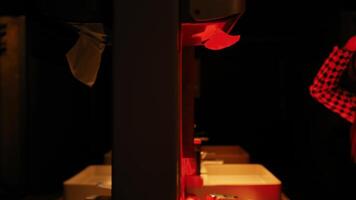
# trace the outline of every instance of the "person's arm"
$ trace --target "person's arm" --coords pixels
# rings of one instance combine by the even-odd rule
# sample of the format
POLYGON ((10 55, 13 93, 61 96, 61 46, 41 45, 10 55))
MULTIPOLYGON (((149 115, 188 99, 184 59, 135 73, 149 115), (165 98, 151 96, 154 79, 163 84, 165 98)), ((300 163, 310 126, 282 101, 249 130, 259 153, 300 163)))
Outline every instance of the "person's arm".
POLYGON ((312 84, 309 89, 312 96, 314 98, 325 106, 329 109, 338 114, 345 119, 350 122, 354 122, 354 113, 353 109, 354 103, 354 98, 352 93, 344 89, 339 86, 340 80, 342 75, 346 69, 356 48, 356 36, 353 36, 347 43, 344 48, 335 47, 329 56, 324 62, 322 66, 318 72, 312 84))

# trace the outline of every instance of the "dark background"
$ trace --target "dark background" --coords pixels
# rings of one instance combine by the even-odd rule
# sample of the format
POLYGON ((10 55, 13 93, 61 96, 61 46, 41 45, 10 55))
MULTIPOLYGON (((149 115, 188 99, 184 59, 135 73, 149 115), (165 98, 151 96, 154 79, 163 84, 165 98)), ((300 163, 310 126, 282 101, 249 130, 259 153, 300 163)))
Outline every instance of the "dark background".
MULTIPOLYGON (((63 182, 76 174, 89 165, 104 164, 104 154, 110 151, 112 147, 112 66, 111 46, 106 47, 103 53, 102 62, 95 85, 90 88, 81 83, 72 76, 64 54, 74 45, 78 38, 77 32, 64 22, 103 22, 107 31, 111 31, 111 8, 106 7, 110 2, 101 3, 97 1, 51 1, 34 1, 6 1, 0 8, 0 14, 5 15, 26 15, 26 66, 22 85, 24 89, 22 96, 24 103, 21 115, 24 121, 24 130, 20 138, 12 137, 4 138, 8 140, 19 140, 23 144, 22 148, 13 146, 7 149, 0 149, 10 153, 20 151, 22 165, 15 178, 19 181, 6 182, 0 179, 0 200, 35 199, 56 200, 63 195, 63 182)), ((7 162, 12 163, 9 159, 7 162)))
MULTIPOLYGON (((203 130, 210 138, 209 144, 227 144, 240 145, 248 151, 253 162, 262 163, 276 175, 283 183, 283 191, 292 199, 298 200, 319 199, 341 199, 341 195, 350 198, 355 167, 349 162, 348 123, 313 100, 309 95, 308 88, 321 64, 335 45, 342 45, 355 29, 356 23, 346 24, 345 15, 351 11, 356 11, 355 3, 351 0, 328 2, 292 1, 267 1, 247 0, 246 11, 234 29, 232 34, 241 34, 241 41, 233 46, 218 52, 197 48, 197 55, 201 60, 201 95, 197 102, 196 120, 199 130, 203 130)), ((89 164, 101 163, 103 154, 110 149, 111 129, 111 47, 106 49, 96 85, 90 89, 74 80, 65 61, 64 54, 75 41, 77 36, 61 22, 66 21, 97 21, 104 22, 110 30, 111 23, 110 6, 93 1, 58 1, 50 4, 46 1, 26 2, 7 1, 0 9, 2 14, 18 14, 26 13, 28 17, 28 77, 26 85, 28 93, 27 115, 24 160, 25 175, 22 186, 14 186, 1 182, 0 195, 1 199, 19 199, 25 196, 49 195, 60 192, 62 181, 70 177, 89 164)), ((135 47, 139 56, 141 48, 135 47)))
POLYGON ((276 175, 282 182, 285 193, 292 199, 351 199, 355 198, 353 192, 355 176, 355 167, 349 161, 349 155, 348 131, 350 124, 315 101, 310 97, 308 88, 323 61, 329 54, 335 45, 342 46, 348 37, 355 33, 356 23, 355 13, 351 21, 348 13, 356 8, 352 1, 317 2, 295 1, 255 1, 249 0, 246 11, 232 32, 241 35, 241 41, 235 45, 219 52, 215 52, 202 49, 198 51, 202 61, 202 77, 201 96, 197 101, 198 109, 196 114, 199 126, 210 138, 210 144, 239 144, 249 152, 253 162, 262 163, 276 175))

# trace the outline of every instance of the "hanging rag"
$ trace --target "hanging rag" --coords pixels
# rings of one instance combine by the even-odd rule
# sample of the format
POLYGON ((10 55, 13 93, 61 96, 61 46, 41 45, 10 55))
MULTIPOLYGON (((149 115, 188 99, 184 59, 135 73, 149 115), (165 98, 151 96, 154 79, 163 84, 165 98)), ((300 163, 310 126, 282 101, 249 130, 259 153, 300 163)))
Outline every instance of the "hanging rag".
POLYGON ((101 62, 102 54, 106 46, 107 36, 104 32, 104 26, 100 23, 86 23, 82 24, 71 24, 79 30, 79 37, 77 41, 73 47, 67 52, 66 56, 71 72, 75 78, 89 87, 93 86, 96 80, 97 76, 100 66, 101 62))

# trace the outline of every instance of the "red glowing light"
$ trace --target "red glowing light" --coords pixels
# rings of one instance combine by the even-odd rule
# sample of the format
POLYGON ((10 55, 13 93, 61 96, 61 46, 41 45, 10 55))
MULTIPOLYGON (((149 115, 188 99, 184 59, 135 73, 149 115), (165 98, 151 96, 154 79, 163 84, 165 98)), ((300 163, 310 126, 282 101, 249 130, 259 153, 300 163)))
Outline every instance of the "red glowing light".
POLYGON ((199 138, 194 138, 194 144, 198 145, 202 144, 202 140, 199 138))
POLYGON ((219 24, 210 24, 205 26, 205 30, 202 32, 192 35, 193 38, 198 38, 200 42, 201 41, 203 42, 208 40, 219 28, 219 24))
POLYGON ((182 36, 182 42, 183 46, 195 46, 202 45, 203 42, 209 39, 210 36, 214 34, 215 30, 219 29, 223 29, 226 25, 226 22, 222 21, 223 22, 217 22, 197 23, 183 23, 182 26, 182 32, 181 30, 182 36))
POLYGON ((231 46, 240 40, 240 35, 233 36, 226 33, 219 29, 217 29, 214 33, 214 34, 209 37, 209 41, 208 39, 204 44, 205 47, 211 50, 220 50, 231 46))
POLYGON ((227 47, 231 46, 240 40, 240 35, 235 35, 237 36, 230 35, 224 31, 227 25, 227 22, 223 21, 222 22, 200 23, 195 24, 183 23, 182 26, 182 36, 183 42, 182 40, 184 46, 194 46, 203 45, 207 48, 211 50, 220 50, 227 47))

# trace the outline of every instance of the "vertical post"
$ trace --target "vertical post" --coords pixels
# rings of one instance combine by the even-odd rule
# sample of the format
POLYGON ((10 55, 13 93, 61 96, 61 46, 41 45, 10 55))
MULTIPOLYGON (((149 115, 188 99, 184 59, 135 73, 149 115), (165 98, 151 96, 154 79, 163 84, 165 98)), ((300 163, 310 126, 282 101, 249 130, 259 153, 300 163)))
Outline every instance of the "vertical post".
POLYGON ((195 108, 194 105, 197 94, 198 61, 195 57, 195 47, 184 47, 182 53, 182 95, 183 111, 182 109, 183 117, 183 135, 182 139, 183 145, 183 158, 194 158, 195 156, 193 140, 194 140, 194 135, 195 117, 194 112, 195 108))
POLYGON ((179 34, 179 0, 124 1, 119 0, 114 2, 113 66, 113 83, 114 103, 113 122, 114 126, 113 147, 113 199, 117 200, 126 199, 167 200, 178 199, 179 187, 179 134, 180 130, 179 103, 179 43, 178 38, 179 34))
POLYGON ((25 89, 24 91, 25 79, 25 16, 11 17, 4 17, 6 16, 0 18, 0 24, 6 25, 6 34, 4 37, 4 42, 6 50, 4 54, 0 56, 0 180, 10 186, 17 188, 23 184, 23 140, 25 108, 25 89))

